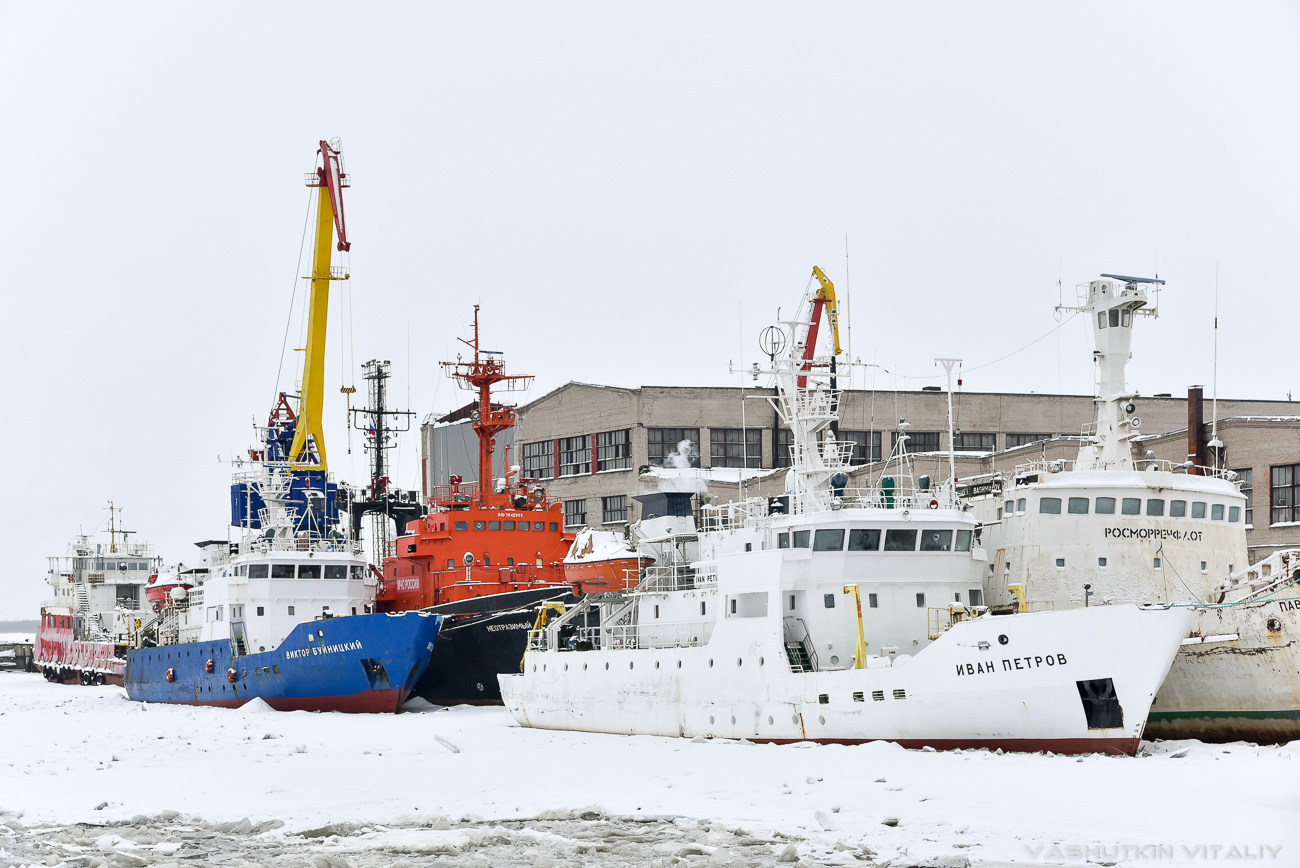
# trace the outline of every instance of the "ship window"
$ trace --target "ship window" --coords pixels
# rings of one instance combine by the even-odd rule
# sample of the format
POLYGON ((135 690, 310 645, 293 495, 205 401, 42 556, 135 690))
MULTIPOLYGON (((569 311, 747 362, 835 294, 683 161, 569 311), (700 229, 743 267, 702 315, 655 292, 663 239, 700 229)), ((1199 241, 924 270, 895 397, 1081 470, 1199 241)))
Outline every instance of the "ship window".
POLYGON ((1109 323, 1110 327, 1119 327, 1119 315, 1120 313, 1118 309, 1111 309, 1109 312, 1109 323))
POLYGON ((317 564, 303 564, 298 567, 298 578, 303 579, 319 579, 321 576, 321 567, 317 564))
POLYGON ((970 606, 975 607, 982 606, 982 589, 970 589, 968 593, 970 601, 970 606))
POLYGON ((273 564, 271 567, 271 578, 276 578, 280 579, 289 578, 294 578, 295 572, 294 564, 273 564))
POLYGON ((501 530, 501 521, 493 520, 495 521, 489 521, 488 526, 488 530, 497 531, 501 530))
POLYGON ((503 530, 508 531, 512 531, 516 530, 516 521, 508 520, 503 522, 503 530))
POLYGON ((1169 513, 1170 517, 1184 517, 1186 514, 1186 501, 1180 500, 1171 500, 1169 506, 1169 513))
POLYGON ((1019 513, 1024 513, 1026 510, 1026 498, 1019 498, 1016 502, 1016 511, 1019 513))
POLYGON ((1147 505, 1146 514, 1149 516, 1164 516, 1165 502, 1163 499, 1147 499, 1147 505))
POLYGON ((1207 561, 1200 561, 1200 572, 1203 574, 1207 573, 1207 561))
POLYGON ((1010 500, 1005 502, 1005 508, 1004 510, 1005 514, 1013 514, 1015 510, 1014 509, 1014 501, 1010 500))
POLYGON ((1215 521, 1219 521, 1223 520, 1224 514, 1224 508, 1223 504, 1213 504, 1211 507, 1211 520, 1215 521))
POLYGON ((1097 315, 1098 321, 1098 329, 1105 329, 1107 324, 1106 311, 1099 311, 1097 315))
POLYGON ((918 608, 925 608, 925 593, 916 593, 916 604, 918 608))
POLYGON ((884 551, 914 551, 916 547, 917 531, 913 529, 889 529, 886 533, 884 551))
POLYGON ((921 551, 951 551, 952 530, 928 530, 921 534, 921 551))
POLYGON ((706 615, 706 602, 701 600, 700 606, 701 616, 706 615))
POLYGON ((486 529, 486 522, 482 520, 477 520, 473 522, 475 532, 476 531, 481 531, 486 529))
POLYGON ((790 533, 782 533, 778 535, 778 548, 783 549, 788 549, 790 546, 790 533))
POLYGON ((1069 497, 1067 505, 1067 510, 1069 514, 1079 514, 1086 515, 1089 511, 1089 499, 1085 497, 1069 497))
MULTIPOLYGON (((546 523, 544 522, 536 521, 532 523, 532 530, 539 532, 544 531, 546 523)), ((554 524, 552 524, 552 531, 556 530, 555 529, 554 524)))
POLYGON ((1203 519, 1206 514, 1206 502, 1192 502, 1192 518, 1198 518, 1203 519))
POLYGON ((869 608, 878 608, 878 595, 875 593, 869 593, 868 598, 869 608))
POLYGON ((815 534, 813 547, 815 551, 842 551, 844 541, 844 529, 818 529, 815 534))
POLYGON ((451 569, 455 568, 455 563, 454 559, 450 558, 447 561, 447 569, 451 569))
POLYGON ((850 529, 848 551, 879 551, 881 530, 874 529, 850 529))
POLYGON ((796 596, 792 594, 789 599, 790 599, 790 610, 795 610, 796 606, 796 596))
POLYGON ((291 605, 287 607, 287 612, 289 616, 295 616, 295 607, 291 605))
POLYGON ((417 548, 417 543, 408 543, 406 549, 407 553, 415 553, 417 548))
POLYGON ((454 521, 454 527, 455 531, 468 531, 468 521, 454 521))
MULTIPOLYGON (((549 530, 553 533, 558 531, 558 524, 555 522, 549 522, 549 530)), ((534 530, 543 530, 539 525, 542 523, 534 523, 534 530)))
POLYGON ((810 544, 811 531, 807 530, 797 530, 793 532, 793 548, 808 548, 810 544))
POLYGON ((490 556, 488 553, 484 553, 482 560, 482 566, 491 566, 490 556))
POLYGON ((324 579, 347 579, 347 566, 339 564, 324 565, 324 579))
POLYGON ((969 552, 971 547, 973 532, 969 530, 958 530, 956 534, 956 543, 955 550, 961 552, 969 552))
POLYGON ((1122 498, 1121 511, 1123 515, 1139 515, 1141 511, 1141 498, 1122 498))
POLYGON ((1042 497, 1039 502, 1040 508, 1039 510, 1040 514, 1046 514, 1059 515, 1061 512, 1061 498, 1042 497))
POLYGON ((1231 506, 1229 509, 1229 522, 1238 522, 1240 519, 1240 507, 1236 506, 1231 506))
POLYGON ((1056 558, 1056 567, 1059 569, 1064 569, 1065 565, 1065 558, 1056 558))
POLYGON ((1125 309, 1122 313, 1122 326, 1126 328, 1130 327, 1131 321, 1131 310, 1125 309))
POLYGON ((835 594, 824 594, 824 607, 829 609, 835 607, 835 594))
POLYGON ((248 578, 267 578, 269 573, 269 565, 264 563, 257 563, 248 565, 248 578))
POLYGON ((1153 558, 1153 568, 1157 570, 1161 569, 1161 558, 1157 556, 1153 558))
POLYGON ((660 618, 659 609, 659 605, 655 603, 654 608, 654 618, 660 618))
POLYGON ((531 530, 530 522, 526 521, 522 521, 518 523, 518 530, 523 531, 527 531, 531 530))
POLYGON ((507 566, 514 566, 514 558, 512 557, 508 557, 507 560, 507 566))
POLYGON ((260 617, 264 615, 264 607, 258 606, 256 609, 256 615, 260 617))

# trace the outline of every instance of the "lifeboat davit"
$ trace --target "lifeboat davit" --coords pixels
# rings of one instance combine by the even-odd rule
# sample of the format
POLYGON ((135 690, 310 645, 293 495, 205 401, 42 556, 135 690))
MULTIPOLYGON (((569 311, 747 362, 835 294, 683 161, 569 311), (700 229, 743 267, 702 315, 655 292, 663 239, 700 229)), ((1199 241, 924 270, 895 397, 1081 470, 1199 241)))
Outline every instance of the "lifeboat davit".
POLYGON ((653 564, 655 558, 638 554, 635 548, 621 533, 584 529, 576 537, 563 563, 565 579, 571 586, 575 595, 612 592, 634 587, 639 581, 641 570, 653 564))
POLYGON ((183 581, 177 574, 163 575, 154 574, 150 576, 145 588, 146 599, 157 609, 170 605, 173 599, 184 598, 193 586, 192 582, 183 581), (182 593, 173 594, 173 590, 181 589, 182 593))

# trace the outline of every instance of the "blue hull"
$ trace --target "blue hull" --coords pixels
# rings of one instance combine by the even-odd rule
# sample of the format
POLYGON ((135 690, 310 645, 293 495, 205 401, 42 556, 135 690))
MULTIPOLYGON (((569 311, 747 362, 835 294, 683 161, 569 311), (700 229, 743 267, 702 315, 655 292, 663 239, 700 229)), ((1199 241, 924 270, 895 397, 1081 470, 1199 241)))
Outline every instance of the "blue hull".
POLYGON ((362 712, 395 712, 405 703, 414 685, 427 668, 442 621, 441 616, 410 612, 398 615, 378 614, 339 617, 299 624, 275 651, 235 656, 229 639, 171 645, 128 651, 124 683, 131 700, 235 707, 259 697, 278 710, 362 712))

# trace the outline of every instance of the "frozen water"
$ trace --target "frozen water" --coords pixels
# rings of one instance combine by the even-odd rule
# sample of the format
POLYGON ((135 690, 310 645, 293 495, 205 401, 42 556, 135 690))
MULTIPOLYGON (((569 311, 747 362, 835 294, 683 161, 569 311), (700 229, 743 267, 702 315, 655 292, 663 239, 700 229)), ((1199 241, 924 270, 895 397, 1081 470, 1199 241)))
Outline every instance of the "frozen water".
POLYGON ((455 707, 433 714, 365 715, 273 713, 132 703, 119 688, 50 685, 34 674, 0 674, 0 851, 0 864, 45 864, 52 858, 77 866, 247 864, 334 868, 408 864, 536 866, 550 857, 555 865, 718 866, 804 865, 1061 863, 1050 848, 1164 845, 1174 849, 1173 865, 1181 862, 1181 847, 1253 848, 1282 847, 1272 864, 1293 864, 1300 844, 1293 808, 1300 800, 1296 746, 1212 745, 1191 741, 1145 743, 1139 758, 908 751, 893 745, 785 745, 554 732, 519 728, 502 708, 455 707))

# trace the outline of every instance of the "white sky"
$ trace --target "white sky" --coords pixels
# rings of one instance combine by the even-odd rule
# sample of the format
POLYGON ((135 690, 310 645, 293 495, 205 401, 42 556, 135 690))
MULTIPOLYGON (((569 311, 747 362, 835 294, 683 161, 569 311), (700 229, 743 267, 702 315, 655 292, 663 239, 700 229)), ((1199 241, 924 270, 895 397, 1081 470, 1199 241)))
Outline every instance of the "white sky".
MULTIPOLYGON (((1283 4, 591 4, 435 5, 227 4, 207 10, 170 4, 24 4, 0 2, 0 269, 5 387, 2 525, 10 553, 0 577, 0 618, 36 617, 47 556, 104 522, 109 497, 169 561, 194 557, 193 541, 222 535, 228 516, 228 458, 250 445, 250 422, 270 410, 308 197, 302 182, 320 138, 340 137, 354 186, 347 192, 354 352, 339 358, 349 290, 332 294, 326 434, 332 470, 353 482, 366 476, 357 435, 348 456, 339 379, 343 362, 392 359, 394 396, 423 414, 464 400, 439 373, 480 301, 488 348, 505 349, 513 371, 538 375, 529 399, 571 379, 618 384, 729 384, 728 361, 755 358, 757 329, 796 303, 816 263, 844 290, 844 236, 850 241, 853 354, 894 371, 874 374, 877 386, 917 388, 939 354, 985 363, 1051 330, 1058 293, 1105 271, 1166 277, 1160 320, 1143 322, 1129 379, 1147 394, 1210 382, 1215 265, 1220 263, 1220 395, 1279 399, 1300 386, 1292 356, 1295 272, 1300 12, 1283 4)), ((965 389, 1091 392, 1087 330, 1078 320, 1022 354, 966 376, 965 389)), ((405 438, 398 481, 417 485, 418 441, 405 438)))

